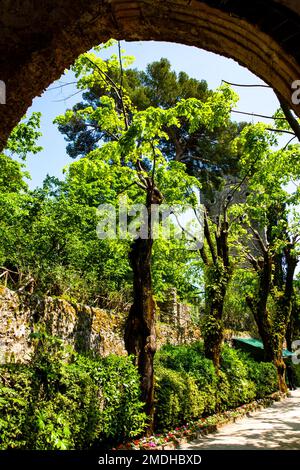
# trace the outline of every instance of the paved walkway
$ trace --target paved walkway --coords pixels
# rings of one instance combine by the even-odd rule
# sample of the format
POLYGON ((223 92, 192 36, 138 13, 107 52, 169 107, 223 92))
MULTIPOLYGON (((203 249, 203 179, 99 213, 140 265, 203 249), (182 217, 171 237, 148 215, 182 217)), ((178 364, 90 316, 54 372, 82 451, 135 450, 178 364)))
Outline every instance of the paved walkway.
POLYGON ((180 449, 195 450, 264 450, 268 449, 273 450, 300 450, 300 388, 298 390, 291 392, 291 396, 280 402, 276 402, 272 406, 261 411, 251 413, 250 417, 243 418, 236 423, 226 425, 220 429, 217 433, 205 436, 200 439, 184 445, 180 449))

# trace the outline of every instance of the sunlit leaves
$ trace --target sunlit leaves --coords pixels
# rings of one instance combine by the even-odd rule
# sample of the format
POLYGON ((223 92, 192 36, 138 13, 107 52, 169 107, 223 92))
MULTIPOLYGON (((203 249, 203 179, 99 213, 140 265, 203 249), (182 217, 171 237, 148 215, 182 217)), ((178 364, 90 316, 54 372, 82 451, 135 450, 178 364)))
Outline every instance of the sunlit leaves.
POLYGON ((11 133, 7 143, 6 150, 14 156, 25 160, 29 153, 34 154, 39 153, 42 149, 42 147, 37 145, 38 138, 43 134, 39 131, 41 114, 42 113, 34 112, 29 118, 25 118, 15 127, 11 133))

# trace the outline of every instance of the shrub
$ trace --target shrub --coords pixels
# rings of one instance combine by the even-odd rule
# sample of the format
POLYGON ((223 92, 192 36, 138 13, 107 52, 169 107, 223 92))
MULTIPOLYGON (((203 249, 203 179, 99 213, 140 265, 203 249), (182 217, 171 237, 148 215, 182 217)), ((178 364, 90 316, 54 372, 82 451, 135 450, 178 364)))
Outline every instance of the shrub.
POLYGON ((146 415, 142 412, 143 404, 140 400, 140 379, 136 368, 133 363, 131 358, 121 356, 111 355, 99 361, 94 361, 93 366, 93 376, 102 395, 101 432, 101 437, 105 440, 109 438, 120 441, 126 437, 133 437, 139 434, 144 430, 146 422, 146 415))
MULTIPOLYGON (((225 392, 223 397, 220 398, 220 405, 221 409, 230 409, 249 402, 255 398, 256 394, 256 385, 249 375, 248 368, 244 357, 244 360, 237 350, 231 348, 227 345, 224 345, 222 350, 221 363, 221 368, 227 378, 226 389, 227 389, 227 397, 225 392)), ((223 383, 226 382, 224 379, 223 383)))
POLYGON ((203 347, 202 343, 198 342, 191 345, 175 346, 166 345, 156 354, 156 363, 162 365, 167 368, 178 371, 183 371, 191 373, 196 380, 197 384, 201 389, 212 386, 216 386, 217 378, 212 361, 204 357, 203 347))
POLYGON ((165 368, 174 370, 180 373, 187 373, 194 379, 198 389, 202 395, 202 401, 204 405, 203 415, 208 415, 214 412, 216 408, 216 399, 215 390, 217 386, 218 380, 212 361, 204 358, 203 345, 201 342, 197 342, 191 345, 175 346, 166 345, 156 354, 156 365, 163 365, 165 368))
POLYGON ((104 444, 111 440, 116 441, 137 436, 145 429, 146 417, 142 409, 143 405, 140 400, 139 375, 130 357, 110 356, 104 359, 80 356, 70 349, 63 348, 59 342, 44 336, 39 338, 36 356, 30 365, 26 367, 15 366, 13 370, 8 366, 2 366, 1 378, 3 383, 0 387, 0 449, 21 448, 38 450, 57 449, 86 449, 104 444))
POLYGON ((245 361, 248 371, 248 375, 251 380, 255 383, 256 387, 256 398, 262 398, 275 392, 278 391, 278 378, 276 368, 272 363, 262 362, 257 362, 250 358, 246 356, 245 361))
POLYGON ((262 398, 278 390, 276 367, 270 363, 259 363, 250 358, 247 354, 224 345, 222 349, 221 368, 217 375, 212 362, 204 357, 203 344, 199 342, 191 345, 177 346, 166 345, 156 355, 156 418, 157 426, 161 429, 177 426, 190 419, 197 419, 215 412, 228 410, 250 402, 256 398, 262 398))
POLYGON ((28 405, 31 387, 31 371, 25 367, 18 367, 14 365, 12 366, 1 366, 0 369, 0 451, 8 448, 12 449, 25 446, 26 442, 26 438, 22 433, 28 417, 28 405))
POLYGON ((184 422, 197 418, 202 415, 206 405, 207 397, 206 393, 199 390, 193 377, 185 372, 179 372, 159 366, 156 370, 156 427, 158 430, 169 429, 184 421, 184 422))

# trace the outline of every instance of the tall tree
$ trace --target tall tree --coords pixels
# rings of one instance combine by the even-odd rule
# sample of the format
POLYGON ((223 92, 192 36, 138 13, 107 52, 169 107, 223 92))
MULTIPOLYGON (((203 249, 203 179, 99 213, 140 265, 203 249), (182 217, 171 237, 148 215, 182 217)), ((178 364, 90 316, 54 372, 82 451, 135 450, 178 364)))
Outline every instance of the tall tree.
MULTIPOLYGON (((295 209, 299 203, 299 190, 291 191, 286 188, 292 178, 298 178, 299 172, 298 154, 299 150, 298 146, 293 146, 273 153, 266 138, 262 143, 265 147, 259 157, 251 152, 246 155, 242 163, 245 173, 252 169, 248 179, 248 196, 245 204, 240 205, 235 214, 241 217, 240 222, 246 230, 243 245, 244 252, 254 271, 253 285, 251 291, 247 297, 248 304, 253 314, 264 345, 265 359, 274 362, 278 371, 279 386, 282 391, 286 390, 284 375, 285 366, 282 357, 283 344, 292 309, 294 276, 299 254, 299 241, 298 216, 295 209)), ((255 125, 257 134, 263 135, 263 125, 255 125)))
POLYGON ((172 108, 147 107, 144 111, 138 111, 133 105, 122 83, 123 61, 119 62, 120 84, 109 76, 109 70, 115 66, 115 58, 111 62, 102 60, 91 52, 80 57, 74 65, 74 70, 78 79, 78 89, 90 88, 99 82, 99 88, 107 90, 100 100, 100 107, 90 107, 70 110, 56 120, 61 129, 66 129, 69 124, 73 125, 78 120, 86 126, 93 123, 102 135, 102 141, 99 147, 86 155, 84 159, 74 165, 85 164, 86 159, 92 159, 96 166, 104 166, 110 179, 110 167, 116 167, 125 177, 126 185, 123 192, 133 187, 139 190, 139 197, 143 196, 146 212, 140 228, 144 234, 131 243, 130 261, 133 272, 133 302, 128 318, 125 335, 125 341, 128 352, 135 355, 142 381, 142 394, 149 416, 153 417, 153 359, 156 348, 155 321, 155 302, 153 296, 152 275, 151 271, 153 240, 151 227, 152 223, 151 205, 160 206, 167 191, 161 191, 166 180, 173 189, 169 192, 174 198, 165 202, 174 203, 174 199, 182 202, 193 195, 192 186, 199 186, 197 179, 185 173, 185 165, 176 161, 170 161, 162 150, 162 142, 168 139, 168 129, 179 127, 184 123, 190 135, 196 132, 200 126, 212 130, 228 121, 230 110, 236 98, 229 88, 225 87, 214 93, 204 102, 192 98, 179 100, 172 108), (173 188, 175 180, 178 186, 173 188))
MULTIPOLYGON (((189 172, 197 177, 201 183, 204 202, 215 199, 215 188, 219 189, 223 185, 224 175, 237 175, 240 155, 233 151, 231 143, 240 133, 246 123, 236 123, 228 120, 225 126, 216 122, 213 128, 200 125, 193 133, 189 133, 187 124, 183 119, 180 126, 171 126, 165 130, 167 136, 161 139, 159 145, 161 151, 166 157, 186 164, 189 172)), ((207 83, 190 77, 184 72, 177 73, 172 71, 170 62, 165 57, 146 66, 146 71, 140 71, 131 67, 134 58, 126 56, 123 60, 125 65, 122 77, 122 85, 135 109, 142 111, 150 107, 165 109, 175 106, 181 99, 195 98, 205 103, 213 96, 214 92, 208 89, 207 83)), ((88 108, 98 109, 102 106, 101 99, 104 95, 111 96, 119 102, 117 88, 112 83, 118 84, 120 80, 120 72, 117 59, 113 60, 102 61, 102 69, 112 81, 110 87, 105 86, 98 80, 90 81, 88 88, 83 90, 83 100, 74 106, 72 119, 67 122, 59 122, 59 129, 65 136, 68 143, 67 151, 71 158, 81 157, 97 147, 99 142, 109 140, 113 137, 100 129, 92 114, 88 119, 81 117, 80 110, 88 108)))

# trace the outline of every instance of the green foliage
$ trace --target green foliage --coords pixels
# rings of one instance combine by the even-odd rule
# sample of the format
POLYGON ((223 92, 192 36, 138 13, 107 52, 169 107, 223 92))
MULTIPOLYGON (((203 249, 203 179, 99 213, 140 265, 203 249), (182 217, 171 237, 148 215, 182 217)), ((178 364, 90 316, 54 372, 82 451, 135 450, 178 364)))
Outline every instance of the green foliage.
POLYGON ((224 306, 224 324, 226 328, 236 332, 250 332, 252 336, 257 336, 257 328, 251 312, 247 304, 246 299, 248 296, 253 295, 255 291, 256 281, 255 276, 253 272, 244 268, 240 268, 235 270, 234 274, 227 290, 224 306))
MULTIPOLYGON (((226 390, 225 399, 220 400, 220 404, 221 408, 233 408, 245 403, 249 402, 258 396, 256 386, 257 382, 251 379, 247 366, 247 362, 243 361, 238 352, 226 345, 224 345, 221 358, 221 369, 227 377, 228 383, 228 388, 226 385, 226 390)), ((270 393, 267 386, 265 395, 266 394, 270 393)))
POLYGON ((156 424, 159 429, 165 429, 179 425, 191 419, 201 418, 219 411, 225 411, 264 397, 278 390, 278 385, 276 369, 273 364, 256 362, 244 353, 224 345, 222 350, 221 363, 221 369, 217 374, 212 362, 204 357, 202 342, 183 346, 174 346, 166 345, 157 353, 155 374, 156 378, 156 424))
POLYGON ((171 429, 180 423, 195 419, 204 413, 207 396, 205 392, 200 391, 193 376, 185 372, 179 372, 159 366, 156 370, 156 417, 155 415, 156 426, 158 430, 165 429, 171 429))
POLYGON ((101 391, 102 396, 101 431, 101 435, 102 439, 120 440, 127 436, 133 437, 141 433, 145 429, 146 415, 142 412, 143 404, 139 401, 140 389, 140 380, 135 366, 133 365, 132 358, 110 355, 102 360, 102 364, 95 361, 90 372, 93 378, 101 391))
POLYGON ((38 342, 35 358, 30 366, 1 366, 0 404, 0 449, 19 448, 42 450, 88 449, 93 446, 98 447, 109 441, 118 441, 138 435, 145 429, 146 419, 139 397, 140 393, 138 373, 130 358, 111 356, 104 359, 89 358, 75 354, 70 348, 63 348, 60 342, 43 334, 37 334, 34 340, 38 342))
POLYGON ((257 362, 247 357, 246 366, 247 364, 248 374, 249 378, 255 382, 256 386, 256 394, 258 398, 262 398, 268 394, 275 393, 278 389, 278 378, 275 366, 271 363, 263 362, 257 362))
POLYGON ((6 151, 13 155, 25 160, 28 154, 35 154, 39 153, 42 149, 42 147, 37 145, 37 141, 42 134, 39 130, 40 126, 41 113, 35 112, 28 118, 24 117, 22 121, 15 127, 11 133, 6 146, 6 151))
POLYGON ((216 380, 215 369, 211 361, 205 358, 204 357, 203 345, 202 342, 198 342, 191 345, 179 346, 176 347, 169 345, 164 346, 157 354, 156 361, 164 366, 164 367, 175 370, 179 372, 187 372, 193 374, 199 386, 203 389, 208 386, 216 386, 217 381, 216 380))
MULTIPOLYGON (((12 156, 24 159, 30 153, 38 153, 41 149, 37 144, 40 115, 36 113, 18 125, 12 133, 5 153, 0 155, 0 265, 11 270, 9 285, 95 305, 115 305, 115 300, 131 301, 132 275, 128 261, 130 240, 99 240, 95 231, 99 218, 97 205, 107 203, 118 209, 121 196, 126 196, 128 206, 145 201, 145 189, 150 180, 160 190, 167 204, 198 204, 194 188, 201 189, 207 202, 219 197, 216 190, 231 184, 223 175, 237 176, 231 189, 238 202, 219 196, 220 215, 208 212, 207 231, 212 232, 204 247, 206 313, 204 335, 212 348, 222 336, 223 325, 222 308, 225 297, 225 320, 241 329, 247 326, 244 312, 266 292, 260 285, 260 270, 267 251, 272 266, 266 310, 272 325, 273 343, 280 346, 289 312, 283 317, 285 271, 289 259, 299 257, 299 188, 287 189, 288 182, 299 180, 299 145, 289 146, 281 151, 272 151, 276 141, 262 123, 246 126, 230 122, 230 113, 238 98, 227 85, 210 92, 206 83, 192 79, 182 72, 176 75, 166 59, 150 64, 145 72, 130 69, 132 58, 123 56, 124 73, 121 81, 120 62, 115 54, 108 61, 90 52, 79 57, 73 67, 84 100, 54 120, 69 143, 67 150, 71 157, 84 157, 67 167, 65 182, 47 178, 42 189, 30 192, 25 184, 22 164, 13 160, 12 156), (224 248, 218 239, 227 208, 224 248), (221 259, 228 247, 228 264, 221 259)), ((143 427, 145 418, 138 402, 139 387, 136 372, 128 359, 112 357, 99 360, 66 354, 53 344, 51 361, 41 347, 33 365, 21 370, 3 370, 3 386, 1 390, 1 406, 8 419, 2 419, 4 446, 56 449, 87 448, 95 442, 137 434, 143 427)), ((275 369, 269 364, 259 364, 224 346, 218 377, 211 362, 203 358, 202 344, 177 348, 166 347, 157 356, 157 422, 159 427, 172 426, 177 422, 239 405, 272 392, 277 388, 275 369)), ((156 240, 154 244, 152 271, 156 298, 163 300, 168 287, 177 287, 180 297, 192 301, 203 282, 202 265, 199 254, 187 250, 184 242, 177 240, 156 240)), ((111 43, 95 49, 100 52, 111 43)))
POLYGON ((0 193, 16 193, 27 189, 27 185, 23 179, 26 174, 22 171, 23 165, 16 161, 11 158, 11 157, 4 154, 0 153, 0 193))
POLYGON ((0 369, 0 450, 9 449, 22 448, 26 447, 27 439, 23 432, 26 425, 28 417, 28 401, 30 396, 32 379, 32 371, 26 367, 11 365, 13 366, 1 366, 0 369))

